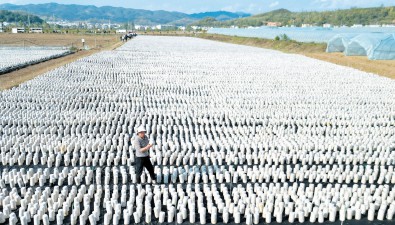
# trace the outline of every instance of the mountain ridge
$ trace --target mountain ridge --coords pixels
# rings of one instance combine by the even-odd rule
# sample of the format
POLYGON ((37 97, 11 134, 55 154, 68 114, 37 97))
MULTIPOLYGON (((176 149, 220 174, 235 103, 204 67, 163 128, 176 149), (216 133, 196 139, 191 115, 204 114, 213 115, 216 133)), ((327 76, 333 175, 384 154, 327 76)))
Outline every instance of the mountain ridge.
POLYGON ((71 21, 107 21, 123 23, 128 22, 134 22, 135 24, 148 25, 162 24, 179 25, 186 25, 209 16, 215 18, 219 21, 223 21, 243 17, 250 16, 251 14, 239 12, 234 13, 225 11, 207 12, 187 14, 182 12, 159 10, 152 11, 150 10, 126 8, 122 7, 103 6, 99 7, 92 5, 64 4, 52 3, 18 5, 7 3, 3 4, 0 4, 0 10, 21 11, 35 14, 45 19, 49 19, 53 17, 71 21))

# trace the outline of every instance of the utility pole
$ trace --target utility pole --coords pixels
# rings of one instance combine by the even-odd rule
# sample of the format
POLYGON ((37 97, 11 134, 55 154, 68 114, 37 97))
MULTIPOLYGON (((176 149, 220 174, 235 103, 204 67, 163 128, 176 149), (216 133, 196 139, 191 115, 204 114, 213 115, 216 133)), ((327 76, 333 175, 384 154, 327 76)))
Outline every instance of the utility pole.
POLYGON ((30 14, 28 14, 28 23, 29 29, 31 27, 30 18, 30 14))

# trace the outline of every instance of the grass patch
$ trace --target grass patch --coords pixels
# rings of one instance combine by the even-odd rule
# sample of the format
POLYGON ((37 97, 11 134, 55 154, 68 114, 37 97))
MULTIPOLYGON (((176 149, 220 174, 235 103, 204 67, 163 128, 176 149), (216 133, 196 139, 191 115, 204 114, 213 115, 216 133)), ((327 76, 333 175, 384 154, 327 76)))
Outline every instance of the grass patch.
POLYGON ((197 37, 212 40, 230 43, 265 48, 277 50, 288 53, 310 53, 325 52, 326 47, 326 43, 303 43, 292 40, 282 39, 275 40, 259 38, 249 37, 243 37, 214 34, 200 33, 195 36, 197 37))

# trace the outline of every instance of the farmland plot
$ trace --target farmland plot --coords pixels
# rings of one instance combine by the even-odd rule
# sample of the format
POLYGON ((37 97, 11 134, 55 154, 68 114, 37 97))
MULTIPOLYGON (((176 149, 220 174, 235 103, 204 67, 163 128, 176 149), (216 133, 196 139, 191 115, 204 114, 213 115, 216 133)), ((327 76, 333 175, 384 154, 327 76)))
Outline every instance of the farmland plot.
POLYGON ((46 224, 113 224, 154 223, 248 224, 289 222, 294 223, 324 223, 344 221, 359 223, 369 221, 392 224, 395 208, 395 172, 395 82, 389 79, 297 55, 285 54, 275 51, 181 37, 139 37, 114 51, 101 52, 52 71, 10 90, 0 92, 0 189, 0 223, 23 224, 34 222, 46 224), (149 153, 158 179, 154 182, 145 172, 141 178, 143 184, 136 184, 135 151, 130 142, 136 127, 143 125, 154 146, 149 153))
POLYGON ((50 50, 32 49, 15 48, 11 49, 0 49, 0 74, 8 72, 19 68, 44 61, 62 56, 67 54, 70 52, 67 50, 50 50))

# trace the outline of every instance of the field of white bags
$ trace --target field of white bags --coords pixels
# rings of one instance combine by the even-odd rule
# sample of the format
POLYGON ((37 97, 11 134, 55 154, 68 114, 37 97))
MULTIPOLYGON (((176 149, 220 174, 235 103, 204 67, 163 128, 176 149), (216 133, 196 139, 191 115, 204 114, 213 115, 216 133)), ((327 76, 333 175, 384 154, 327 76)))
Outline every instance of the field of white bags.
POLYGON ((140 36, 115 50, 95 54, 49 72, 10 90, 0 91, 0 224, 45 224, 101 224, 110 225, 154 223, 197 224, 254 224, 287 222, 292 223, 324 223, 346 221, 380 221, 384 224, 393 224, 395 209, 395 81, 390 79, 298 55, 286 54, 275 51, 184 37, 158 37, 140 36), (129 144, 136 128, 143 124, 155 147, 149 152, 158 178, 154 184, 145 173, 142 177, 143 185, 136 184, 134 148, 129 144))
POLYGON ((29 65, 48 60, 54 58, 62 56, 68 53, 68 50, 52 50, 30 49, 24 49, 22 48, 18 49, 12 48, 14 49, 0 49, 0 74, 9 71, 29 65))

